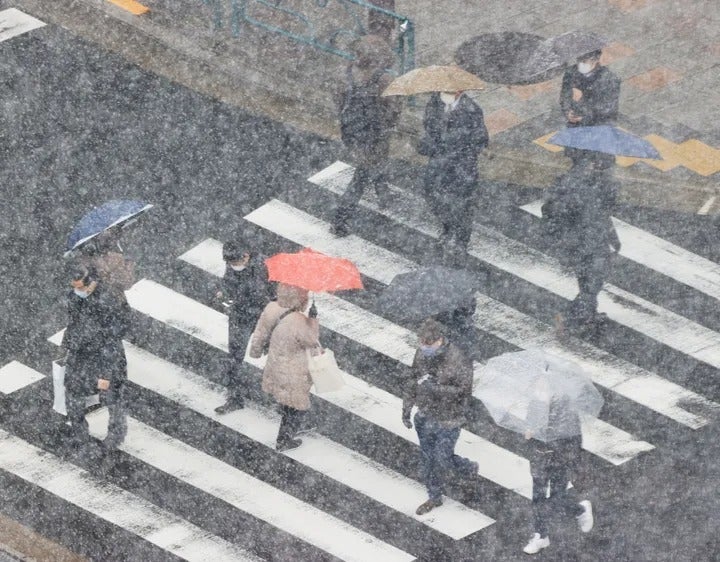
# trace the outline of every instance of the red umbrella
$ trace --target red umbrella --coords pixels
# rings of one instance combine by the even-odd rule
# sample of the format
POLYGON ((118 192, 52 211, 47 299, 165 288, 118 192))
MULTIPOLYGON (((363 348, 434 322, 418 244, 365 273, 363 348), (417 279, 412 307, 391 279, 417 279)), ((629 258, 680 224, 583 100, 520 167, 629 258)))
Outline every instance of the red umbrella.
POLYGON ((265 260, 270 280, 280 282, 302 288, 312 292, 328 292, 355 289, 363 289, 360 273, 355 265, 347 259, 332 257, 315 251, 309 248, 305 248, 299 252, 292 254, 285 253, 277 254, 265 260))

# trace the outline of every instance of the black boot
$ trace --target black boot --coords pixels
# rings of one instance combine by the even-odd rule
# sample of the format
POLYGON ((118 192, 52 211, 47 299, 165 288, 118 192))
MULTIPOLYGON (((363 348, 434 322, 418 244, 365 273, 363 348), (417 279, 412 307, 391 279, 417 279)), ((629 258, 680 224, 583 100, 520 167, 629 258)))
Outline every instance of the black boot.
POLYGON ((225 404, 218 407, 214 410, 217 414, 221 415, 236 411, 244 408, 244 400, 240 398, 233 397, 228 399, 225 404))

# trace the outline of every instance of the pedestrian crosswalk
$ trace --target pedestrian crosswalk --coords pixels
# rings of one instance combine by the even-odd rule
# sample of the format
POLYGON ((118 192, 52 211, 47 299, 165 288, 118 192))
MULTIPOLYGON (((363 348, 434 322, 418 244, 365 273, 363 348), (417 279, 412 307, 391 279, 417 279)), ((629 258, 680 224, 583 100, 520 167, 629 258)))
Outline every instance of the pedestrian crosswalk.
MULTIPOLYGON (((250 401, 244 409, 220 416, 213 409, 224 401, 224 390, 213 371, 228 352, 228 317, 211 306, 212 290, 204 298, 175 286, 172 277, 141 279, 125 293, 144 334, 131 336, 125 343, 131 394, 154 407, 151 415, 131 402, 128 435, 119 453, 175 483, 162 493, 172 494, 178 485, 213 513, 196 513, 191 522, 170 503, 160 508, 125 481, 105 481, 58 453, 0 430, 0 468, 182 560, 235 560, 287 559, 287 543, 303 549, 297 560, 412 560, 424 557, 429 542, 438 547, 436 559, 460 559, 494 527, 507 524, 509 510, 528 509, 532 493, 530 470, 524 439, 480 421, 463 430, 455 451, 479 463, 477 484, 487 494, 467 499, 451 486, 444 506, 420 517, 413 512, 427 494, 414 466, 407 466, 407 457, 418 458, 417 434, 402 424, 398 376, 411 365, 417 340, 412 330, 387 318, 367 300, 347 295, 315 294, 323 338, 342 343, 338 357, 347 384, 341 391, 313 396, 314 409, 335 422, 304 435, 302 447, 279 454, 273 449, 280 416, 267 402, 250 401), (221 533, 211 521, 218 514, 240 514, 253 523, 246 532, 221 533), (187 365, 160 344, 151 346, 152 338, 205 352, 187 365), (383 359, 382 375, 365 360, 352 360, 354 354, 383 359), (236 454, 235 448, 253 452, 247 459, 236 454), (355 427, 362 428, 349 440, 345 434, 355 427)), ((474 325, 510 349, 540 347, 580 364, 607 396, 620 396, 629 412, 653 412, 681 431, 701 431, 720 411, 717 403, 644 365, 636 364, 584 340, 558 335, 548 323, 480 291, 474 325)), ((359 232, 340 239, 330 234, 329 223, 308 205, 271 199, 248 213, 242 220, 264 234, 269 253, 273 242, 302 246, 351 259, 375 288, 389 284, 395 275, 419 268, 417 256, 386 246, 370 233, 359 232)), ((621 289, 608 286, 604 302, 610 318, 677 352, 714 365, 715 332, 621 289), (667 332, 672 329, 678 337, 671 342, 667 332)), ((609 475, 645 455, 661 455, 668 442, 614 411, 583 422, 584 462, 609 475)), ((505 273, 566 299, 574 297, 574 283, 549 256, 481 226, 475 228, 469 253, 505 273)), ((622 231, 628 258, 644 253, 638 263, 711 295, 716 266, 628 224, 622 231), (693 286, 680 271, 684 262, 696 268, 693 286), (659 248, 653 258, 647 245, 659 248)), ((363 209, 391 220, 409 233, 437 238, 438 230, 421 200, 395 187, 398 204, 380 209, 371 196, 361 202, 363 209)), ((190 269, 211 287, 224 272, 220 241, 209 236, 179 251, 170 267, 190 269)), ((43 374, 17 361, 0 368, 0 390, 12 398, 26 386, 46 384, 43 374)), ((308 189, 322 190, 330 200, 345 189, 353 168, 337 162, 309 179, 308 189)), ((102 439, 108 421, 105 407, 88 415, 92 435, 102 439)), ((257 388, 263 362, 246 356, 257 388)), ((48 338, 56 346, 61 342, 62 329, 48 338)), ((483 362, 475 364, 475 380, 482 378, 483 362)))

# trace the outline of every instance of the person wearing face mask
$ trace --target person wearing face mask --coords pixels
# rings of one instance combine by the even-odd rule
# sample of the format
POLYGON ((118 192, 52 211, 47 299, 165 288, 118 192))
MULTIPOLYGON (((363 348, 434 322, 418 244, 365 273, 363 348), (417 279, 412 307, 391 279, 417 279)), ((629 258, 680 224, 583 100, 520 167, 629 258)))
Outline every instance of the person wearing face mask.
POLYGON ((431 209, 438 219, 442 227, 440 244, 451 244, 453 249, 465 250, 471 236, 477 183, 479 179, 478 166, 478 155, 488 144, 489 138, 482 111, 478 104, 462 92, 439 92, 432 95, 426 107, 424 119, 424 134, 418 146, 418 153, 430 157, 423 176, 423 194, 431 209))
POLYGON ((114 449, 123 441, 127 432, 126 417, 124 409, 124 385, 127 378, 127 364, 122 339, 129 327, 130 308, 123 294, 113 290, 107 290, 93 269, 81 266, 73 274, 71 283, 72 289, 68 295, 68 324, 61 344, 64 351, 66 368, 65 383, 68 421, 71 425, 73 446, 87 444, 90 438, 85 413, 86 398, 99 392, 101 404, 106 405, 109 411, 109 421, 108 432, 104 442, 105 449, 114 449))
POLYGON ((244 360, 247 346, 257 321, 265 306, 271 300, 272 292, 266 268, 260 256, 253 254, 236 241, 228 241, 223 246, 223 258, 226 264, 226 270, 221 283, 221 290, 217 292, 216 298, 225 304, 229 318, 228 328, 229 354, 229 362, 225 378, 228 393, 226 402, 215 409, 216 413, 223 414, 243 408, 246 392, 246 367, 244 360))
POLYGON ((560 96, 560 103, 562 111, 566 118, 568 126, 593 126, 611 123, 617 118, 619 107, 620 85, 620 79, 605 66, 600 64, 601 51, 595 51, 579 58, 577 64, 566 71, 563 78, 560 96))
POLYGON ((422 325, 419 332, 420 345, 415 355, 408 380, 404 383, 402 421, 407 428, 412 429, 411 410, 417 406, 414 422, 421 449, 422 476, 428 492, 429 499, 417 508, 416 513, 422 515, 442 505, 445 478, 448 472, 454 471, 470 482, 478 472, 477 463, 456 455, 454 449, 462 427, 467 421, 466 416, 472 389, 473 371, 472 363, 463 351, 448 340, 446 327, 433 319, 427 319, 422 325))

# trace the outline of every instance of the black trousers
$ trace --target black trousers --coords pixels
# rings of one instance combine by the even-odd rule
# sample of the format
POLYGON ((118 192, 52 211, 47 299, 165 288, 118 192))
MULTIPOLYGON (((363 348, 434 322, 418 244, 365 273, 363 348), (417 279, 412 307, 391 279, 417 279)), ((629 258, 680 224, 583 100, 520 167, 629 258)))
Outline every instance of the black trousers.
POLYGON ((568 320, 578 322, 590 321, 597 314, 598 296, 608 275, 611 259, 606 253, 601 255, 587 255, 581 257, 575 267, 579 290, 578 294, 570 304, 567 312, 568 320))
POLYGON ((228 391, 227 401, 242 403, 247 396, 247 385, 248 367, 244 361, 246 350, 255 326, 255 321, 231 322, 229 328, 229 353, 224 381, 228 391))
POLYGON ((549 443, 547 447, 548 451, 544 451, 545 447, 539 446, 532 459, 531 470, 533 481, 533 493, 532 502, 534 530, 543 537, 548 536, 548 521, 553 513, 559 513, 567 517, 575 517, 583 513, 583 509, 579 504, 576 488, 567 489, 568 482, 572 480, 576 471, 583 440, 579 436, 549 443))
POLYGON ((305 411, 295 409, 288 406, 280 405, 281 419, 277 440, 278 445, 279 444, 285 443, 293 439, 299 430, 300 426, 305 414, 305 411))
POLYGON ((385 206, 389 203, 390 193, 384 164, 375 165, 363 164, 359 164, 356 168, 352 179, 347 189, 340 198, 333 221, 333 225, 337 228, 346 228, 350 219, 356 211, 358 204, 367 188, 372 187, 376 193, 381 206, 385 206))
MULTIPOLYGON (((122 443, 127 433, 127 424, 124 391, 123 385, 104 391, 100 391, 100 401, 102 405, 107 406, 109 414, 109 420, 107 436, 104 443, 114 448, 122 443)), ((79 444, 90 440, 88 423, 85 417, 87 395, 70 392, 66 392, 67 419, 71 422, 72 440, 79 444)))

